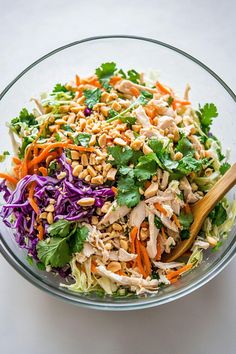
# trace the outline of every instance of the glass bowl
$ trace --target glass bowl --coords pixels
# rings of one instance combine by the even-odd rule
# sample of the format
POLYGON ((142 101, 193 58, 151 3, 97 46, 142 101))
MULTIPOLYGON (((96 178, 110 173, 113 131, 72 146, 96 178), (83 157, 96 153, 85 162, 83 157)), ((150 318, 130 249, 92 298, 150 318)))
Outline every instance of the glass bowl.
MULTIPOLYGON (((188 82, 191 86, 191 100, 196 108, 199 103, 213 102, 218 106, 219 117, 215 119, 212 130, 221 140, 224 148, 231 148, 231 161, 236 161, 236 97, 227 85, 213 72, 201 62, 182 51, 169 45, 155 40, 131 36, 122 36, 118 35, 89 38, 69 44, 55 50, 41 58, 27 68, 7 86, 0 96, 1 136, 1 151, 11 149, 6 122, 18 115, 22 107, 31 108, 30 97, 37 96, 42 92, 50 90, 58 82, 64 83, 70 80, 77 73, 82 76, 91 74, 102 62, 115 61, 119 67, 126 69, 134 69, 145 72, 151 69, 159 70, 160 76, 160 81, 167 84, 183 95, 184 88, 188 82)), ((168 287, 161 289, 157 295, 144 297, 121 299, 107 297, 103 298, 75 293, 60 287, 61 279, 57 276, 41 271, 34 267, 30 266, 26 260, 25 252, 19 248, 14 239, 12 231, 1 222, 0 226, 1 236, 1 252, 6 259, 21 275, 39 288, 64 300, 82 306, 99 309, 114 310, 128 310, 144 308, 155 306, 169 302, 188 294, 203 285, 219 273, 229 262, 234 256, 236 250, 235 233, 235 226, 218 252, 205 252, 203 261, 201 265, 172 285, 168 287)), ((232 198, 233 190, 228 197, 232 198)))

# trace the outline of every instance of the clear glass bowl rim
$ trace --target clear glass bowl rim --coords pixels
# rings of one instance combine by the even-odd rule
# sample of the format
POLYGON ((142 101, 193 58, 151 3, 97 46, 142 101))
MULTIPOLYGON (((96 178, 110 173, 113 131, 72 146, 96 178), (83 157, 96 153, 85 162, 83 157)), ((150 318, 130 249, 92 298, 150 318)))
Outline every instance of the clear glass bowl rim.
MULTIPOLYGON (((12 251, 4 241, 1 234, 0 247, 1 253, 10 265, 29 282, 40 289, 65 301, 84 307, 105 310, 133 310, 153 307, 173 301, 188 294, 202 286, 212 279, 221 271, 225 268, 228 263, 232 260, 236 253, 236 240, 235 237, 230 248, 212 269, 208 270, 201 278, 184 287, 180 290, 176 290, 162 298, 151 298, 133 304, 131 299, 129 303, 104 303, 91 300, 82 299, 75 295, 63 293, 58 287, 50 286, 39 277, 32 271, 26 268, 22 262, 18 260, 12 251)), ((101 36, 95 36, 75 41, 60 47, 46 54, 24 69, 16 78, 12 80, 0 94, 0 101, 17 81, 25 74, 38 64, 49 57, 65 49, 87 42, 105 39, 126 39, 135 40, 153 43, 177 52, 197 64, 205 70, 220 83, 222 87, 226 90, 233 100, 236 102, 236 96, 226 83, 213 71, 203 63, 194 57, 182 50, 161 41, 155 39, 131 35, 103 35, 101 36)))

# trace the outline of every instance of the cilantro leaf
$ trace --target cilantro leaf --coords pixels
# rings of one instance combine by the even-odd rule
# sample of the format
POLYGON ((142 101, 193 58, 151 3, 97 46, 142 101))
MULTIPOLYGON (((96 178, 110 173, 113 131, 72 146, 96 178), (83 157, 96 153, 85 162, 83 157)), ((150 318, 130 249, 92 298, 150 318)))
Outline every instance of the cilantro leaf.
POLYGON ((212 252, 214 252, 218 251, 221 246, 222 246, 223 242, 222 241, 218 241, 216 245, 217 246, 215 246, 212 248, 212 252))
POLYGON ((198 160, 194 158, 190 155, 185 155, 180 161, 177 168, 178 171, 184 174, 188 174, 192 172, 197 172, 201 170, 203 165, 204 162, 205 164, 205 159, 200 159, 198 160))
POLYGON ((79 145, 80 143, 81 146, 88 147, 90 139, 91 139, 91 134, 85 133, 81 133, 75 137, 74 141, 76 145, 79 145))
POLYGON ((103 63, 100 67, 95 70, 96 74, 100 82, 104 88, 109 89, 110 87, 109 83, 110 79, 114 74, 116 70, 116 64, 113 62, 108 62, 107 63, 103 63))
POLYGON ((73 254, 74 253, 81 252, 83 248, 85 240, 87 239, 88 235, 89 232, 87 227, 85 226, 80 227, 82 228, 77 228, 73 234, 70 246, 73 254))
POLYGON ((128 164, 133 155, 133 152, 131 148, 126 147, 124 148, 120 146, 116 145, 117 146, 108 147, 108 153, 112 156, 114 160, 110 160, 109 162, 113 165, 122 166, 124 166, 128 164))
POLYGON ((139 84, 140 82, 140 74, 136 71, 133 69, 129 70, 128 69, 127 75, 127 79, 135 83, 139 84))
POLYGON ((62 140, 60 135, 57 131, 54 135, 54 137, 56 140, 57 141, 61 141, 62 140))
POLYGON ((156 153, 149 153, 149 154, 142 156, 139 159, 139 161, 137 165, 134 170, 135 177, 140 181, 146 180, 149 179, 156 173, 157 169, 157 158, 155 154, 156 153))
POLYGON ((23 137, 22 142, 22 144, 19 149, 18 155, 20 159, 23 159, 25 155, 25 153, 27 146, 33 142, 34 140, 35 139, 31 136, 25 136, 27 137, 23 137))
POLYGON ((217 117, 218 115, 218 114, 216 106, 212 103, 206 103, 202 108, 199 104, 199 111, 197 111, 197 114, 199 118, 203 132, 207 134, 208 134, 210 127, 212 123, 212 119, 217 117))
POLYGON ((170 154, 167 150, 167 147, 164 147, 164 143, 160 140, 154 139, 150 139, 148 144, 152 150, 153 150, 157 157, 156 163, 157 162, 159 166, 159 167, 170 172, 177 167, 179 163, 177 161, 173 161, 170 156, 170 154))
POLYGON ((136 118, 131 116, 126 116, 128 117, 120 117, 120 119, 123 123, 127 123, 127 124, 131 125, 135 124, 136 120, 136 118))
POLYGON ((5 157, 10 155, 11 154, 7 151, 3 151, 3 152, 0 156, 0 162, 2 162, 7 158, 5 157))
POLYGON ((181 212, 178 218, 181 225, 183 229, 187 229, 188 230, 193 221, 193 217, 192 213, 184 214, 186 213, 181 212))
POLYGON ((157 228, 157 229, 161 229, 163 226, 163 225, 159 217, 155 215, 154 219, 154 223, 157 228))
POLYGON ((119 173, 122 175, 126 175, 132 178, 134 178, 134 169, 130 167, 127 166, 123 166, 119 168, 119 173))
POLYGON ((223 163, 220 167, 220 172, 223 176, 231 166, 228 162, 223 163))
POLYGON ((136 185, 134 179, 131 178, 126 176, 119 179, 118 184, 118 189, 117 200, 119 205, 125 205, 130 208, 133 207, 139 203, 140 199, 139 186, 136 185))
POLYGON ((99 88, 95 88, 97 89, 89 90, 84 90, 84 92, 83 92, 86 99, 85 98, 85 103, 88 107, 88 108, 92 109, 94 105, 100 102, 100 100, 102 92, 99 88))
POLYGON ((153 98, 153 94, 145 90, 143 90, 142 92, 141 90, 141 95, 148 99, 152 99, 153 98))
POLYGON ((212 220, 212 224, 218 226, 219 226, 224 223, 227 218, 227 213, 225 209, 222 204, 223 203, 218 203, 215 207, 211 212, 209 215, 210 219, 212 220))
POLYGON ((53 267, 62 267, 68 263, 70 261, 71 255, 68 243, 66 238, 56 237, 55 237, 48 240, 43 240, 39 241, 36 247, 37 251, 38 258, 43 262, 45 266, 50 265, 53 267))
POLYGON ((66 86, 59 83, 57 83, 54 88, 52 92, 54 93, 63 92, 69 92, 69 90, 65 87, 66 86))
POLYGON ((71 125, 66 124, 64 125, 62 125, 61 128, 62 129, 69 132, 74 132, 74 130, 69 126, 71 125))
POLYGON ((182 241, 183 240, 188 239, 190 236, 190 231, 186 229, 184 229, 180 231, 180 236, 182 241))
POLYGON ((70 232, 71 224, 72 223, 66 220, 62 219, 63 220, 58 220, 58 221, 52 224, 48 227, 48 232, 50 236, 55 237, 53 236, 64 238, 62 237, 67 237, 70 232))
POLYGON ((17 134, 19 135, 22 125, 26 126, 27 127, 37 126, 38 124, 37 120, 36 120, 34 115, 28 112, 29 111, 25 108, 23 108, 20 112, 18 117, 12 119, 10 124, 10 128, 17 134))
POLYGON ((192 152, 193 150, 191 142, 189 141, 187 137, 183 135, 179 140, 177 146, 176 145, 176 150, 180 152, 184 155, 186 155, 192 152))
POLYGON ((108 118, 111 118, 117 115, 117 111, 113 110, 115 109, 110 109, 108 114, 108 118))
POLYGON ((169 96, 167 100, 167 101, 169 108, 172 104, 174 100, 175 99, 171 96, 169 96))

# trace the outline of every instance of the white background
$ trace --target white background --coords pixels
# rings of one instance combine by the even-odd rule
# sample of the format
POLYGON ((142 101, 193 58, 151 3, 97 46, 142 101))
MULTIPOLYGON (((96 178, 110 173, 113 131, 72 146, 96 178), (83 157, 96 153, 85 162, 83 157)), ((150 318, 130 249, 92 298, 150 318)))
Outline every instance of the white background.
MULTIPOLYGON (((216 278, 194 293, 172 303, 156 308, 132 312, 103 312, 79 308, 62 302, 40 291, 28 283, 9 266, 4 259, 0 259, 0 316, 1 320, 0 337, 0 352, 4 354, 60 354, 69 353, 87 354, 93 353, 118 354, 150 354, 154 353, 169 354, 232 354, 236 352, 235 319, 236 312, 235 301, 236 289, 235 280, 236 264, 235 260, 216 278)), ((84 1, 62 0, 40 1, 0 0, 0 91, 4 88, 19 72, 39 57, 57 47, 76 40, 95 35, 114 34, 132 34, 155 38, 181 48, 202 61, 219 74, 232 89, 236 89, 236 73, 235 69, 236 57, 236 27, 235 22, 236 4, 235 0, 214 1, 208 0, 164 0, 158 1, 152 0, 116 0, 84 1)))

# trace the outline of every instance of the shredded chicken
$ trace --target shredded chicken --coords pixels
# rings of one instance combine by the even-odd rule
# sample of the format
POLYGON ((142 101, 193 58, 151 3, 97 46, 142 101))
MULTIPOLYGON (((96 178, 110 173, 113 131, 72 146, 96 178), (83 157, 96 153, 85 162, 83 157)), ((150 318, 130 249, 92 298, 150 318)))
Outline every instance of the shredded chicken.
POLYGON ((121 218, 125 216, 129 213, 131 209, 126 206, 127 205, 119 206, 118 205, 116 201, 114 201, 108 211, 102 219, 99 224, 112 224, 121 218))
POLYGON ((141 201, 137 206, 133 208, 130 214, 129 219, 129 223, 131 227, 132 227, 136 226, 139 230, 141 224, 145 218, 146 216, 145 202, 143 201, 141 201))
POLYGON ((141 278, 130 277, 126 276, 122 276, 112 272, 106 269, 104 266, 101 265, 97 267, 97 269, 98 273, 102 276, 104 276, 110 279, 116 283, 121 285, 128 286, 132 286, 140 288, 142 287, 151 290, 156 290, 158 286, 158 280, 155 279, 149 280, 141 278))
POLYGON ((157 238, 159 231, 155 225, 154 222, 154 214, 148 210, 149 231, 150 238, 147 243, 147 250, 148 254, 151 259, 154 259, 157 253, 157 238))

